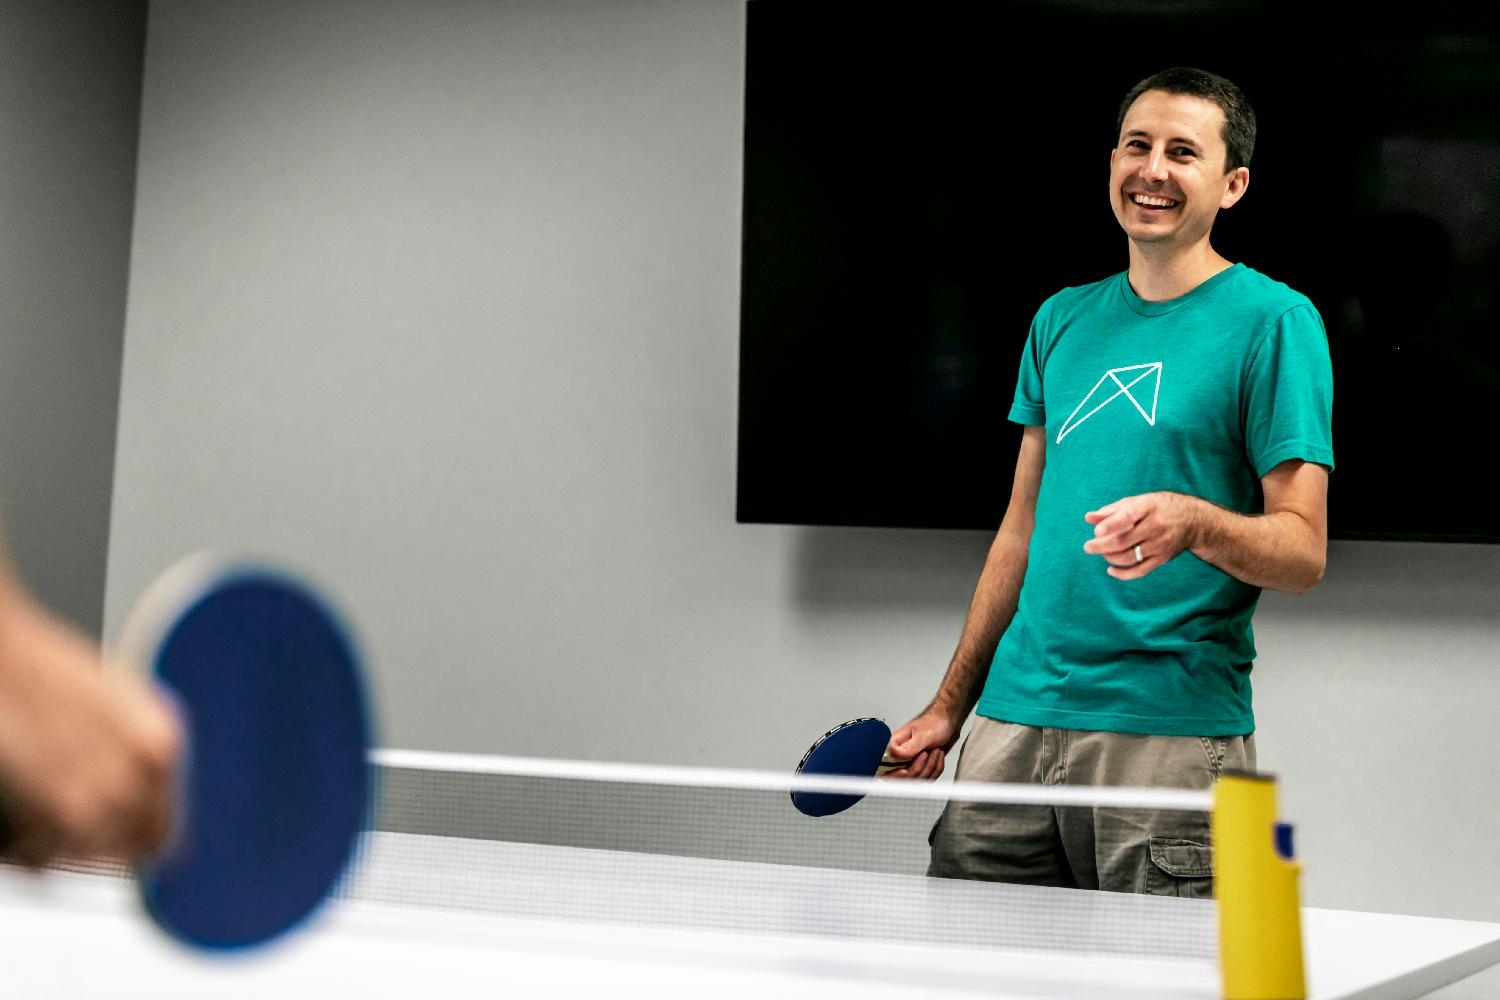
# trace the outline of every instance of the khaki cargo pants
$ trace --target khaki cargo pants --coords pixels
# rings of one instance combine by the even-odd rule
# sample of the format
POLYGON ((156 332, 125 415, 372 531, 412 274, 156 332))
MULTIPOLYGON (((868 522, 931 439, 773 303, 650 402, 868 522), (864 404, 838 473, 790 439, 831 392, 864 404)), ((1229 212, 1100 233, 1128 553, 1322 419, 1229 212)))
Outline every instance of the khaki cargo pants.
MULTIPOLYGON (((1054 886, 1207 898, 1212 896, 1212 859, 1208 813, 1107 807, 1012 805, 951 801, 931 830, 929 875, 1054 886)), ((1128 786, 1208 789, 1224 770, 1255 770, 1254 735, 1206 737, 1155 736, 1033 727, 977 717, 961 748, 955 780, 1064 785, 1128 786)))

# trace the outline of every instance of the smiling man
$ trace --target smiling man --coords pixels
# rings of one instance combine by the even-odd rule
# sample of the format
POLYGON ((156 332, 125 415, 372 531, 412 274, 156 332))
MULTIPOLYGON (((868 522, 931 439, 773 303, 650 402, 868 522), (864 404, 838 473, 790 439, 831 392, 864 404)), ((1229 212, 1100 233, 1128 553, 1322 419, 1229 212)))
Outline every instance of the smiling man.
MULTIPOLYGON (((1207 789, 1225 769, 1255 770, 1252 617, 1264 588, 1301 593, 1320 581, 1325 566, 1327 478, 1332 467, 1332 375, 1326 331, 1313 302, 1285 284, 1217 253, 1210 240, 1216 218, 1247 195, 1256 129, 1254 112, 1236 84, 1209 71, 1182 66, 1153 75, 1132 88, 1121 103, 1109 177, 1110 205, 1127 239, 1128 269, 1091 284, 1060 290, 1038 308, 1024 349, 1010 419, 1024 426, 1009 505, 981 574, 954 654, 932 703, 893 735, 891 753, 914 761, 890 777, 937 778, 970 712, 978 712, 958 759, 959 780, 1207 789)), ((933 828, 930 875, 1177 895, 1212 895, 1212 858, 1207 814, 953 802, 933 828)))

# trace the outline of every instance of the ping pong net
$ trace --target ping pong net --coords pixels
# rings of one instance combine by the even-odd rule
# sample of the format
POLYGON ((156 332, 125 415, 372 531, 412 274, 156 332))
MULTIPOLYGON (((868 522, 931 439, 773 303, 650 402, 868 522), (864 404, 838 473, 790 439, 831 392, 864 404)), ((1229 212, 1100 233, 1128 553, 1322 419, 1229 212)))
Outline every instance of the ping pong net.
MULTIPOLYGON (((846 783, 865 797, 838 815, 811 818, 793 810, 789 792, 802 778, 766 772, 382 751, 378 829, 343 891, 355 897, 399 904, 486 911, 510 916, 905 942, 942 946, 1147 955, 1212 962, 1217 954, 1213 904, 1170 906, 1147 896, 1119 899, 1109 916, 1091 906, 1095 893, 1036 890, 1037 906, 1000 899, 985 885, 952 879, 936 897, 925 875, 929 830, 956 785, 857 778, 823 781, 836 790, 846 783)), ((1175 807, 1208 800, 1169 791, 1164 795, 1123 793, 1124 800, 1175 807)), ((969 793, 995 795, 993 785, 969 793)), ((1081 809, 1089 800, 1074 793, 1081 809)))
MULTIPOLYGON (((947 800, 959 798, 1007 806, 1214 813, 1216 837, 1220 807, 1213 792, 1158 789, 1064 787, 786 775, 770 772, 382 750, 373 755, 381 770, 374 836, 341 891, 355 898, 392 904, 475 911, 532 919, 800 937, 1066 958, 1113 956, 1179 968, 1183 975, 1219 981, 1223 967, 1221 901, 928 878, 929 835, 947 800), (810 817, 792 808, 791 791, 853 794, 858 803, 834 815, 810 817)), ((1250 887, 1253 927, 1287 913, 1272 884, 1250 887)), ((1294 892, 1290 900, 1296 976, 1300 987, 1300 937, 1294 892)), ((1266 964, 1265 940, 1246 941, 1258 969, 1266 964)), ((1232 902, 1243 911, 1246 891, 1236 889, 1232 902)))

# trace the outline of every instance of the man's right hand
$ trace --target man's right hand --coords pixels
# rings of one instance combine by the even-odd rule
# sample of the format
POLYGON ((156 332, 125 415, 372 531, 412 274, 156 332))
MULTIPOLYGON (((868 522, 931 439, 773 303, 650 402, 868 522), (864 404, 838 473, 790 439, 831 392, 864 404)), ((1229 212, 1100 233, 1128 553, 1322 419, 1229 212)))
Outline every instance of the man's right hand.
POLYGON ((957 741, 961 725, 945 713, 934 709, 929 709, 892 733, 889 752, 896 759, 911 759, 911 764, 904 768, 887 772, 884 776, 890 778, 936 779, 943 773, 947 755, 957 741))
POLYGON ((94 643, 26 596, 7 587, 0 612, 0 803, 8 842, 2 848, 7 858, 37 870, 60 856, 139 860, 157 851, 168 839, 174 816, 174 785, 184 744, 181 720, 169 701, 144 679, 119 668, 106 668, 94 643))

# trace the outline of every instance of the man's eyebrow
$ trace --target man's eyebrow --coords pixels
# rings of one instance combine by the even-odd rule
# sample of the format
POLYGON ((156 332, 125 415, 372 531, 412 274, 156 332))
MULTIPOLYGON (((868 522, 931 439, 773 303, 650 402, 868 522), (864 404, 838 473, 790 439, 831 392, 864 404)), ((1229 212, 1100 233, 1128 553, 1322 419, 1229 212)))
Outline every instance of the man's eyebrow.
MULTIPOLYGON (((1176 146, 1182 145, 1189 146, 1196 150, 1200 150, 1204 147, 1196 140, 1188 137, 1172 137, 1166 140, 1169 145, 1176 146)), ((1122 138, 1151 138, 1150 133, 1140 128, 1123 132, 1122 138)))

